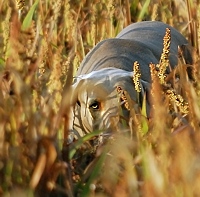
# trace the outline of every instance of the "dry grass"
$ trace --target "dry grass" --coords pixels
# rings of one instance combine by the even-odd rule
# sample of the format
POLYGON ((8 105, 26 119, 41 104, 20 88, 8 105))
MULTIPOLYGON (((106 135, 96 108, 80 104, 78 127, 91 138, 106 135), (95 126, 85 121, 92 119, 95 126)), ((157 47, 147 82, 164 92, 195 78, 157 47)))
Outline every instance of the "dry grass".
MULTIPOLYGON (((110 196, 114 197, 139 196, 198 196, 200 192, 199 142, 200 138, 200 110, 199 37, 199 1, 186 0, 170 1, 142 0, 144 1, 80 0, 73 1, 65 0, 61 1, 27 0, 22 1, 14 0, 0 0, 0 137, 0 195, 7 196, 95 196, 101 197, 110 196), (151 92, 153 109, 152 119, 148 120, 143 116, 137 114, 133 107, 131 111, 132 116, 128 126, 130 127, 131 137, 117 133, 102 146, 98 146, 98 131, 90 134, 73 143, 69 146, 67 142, 69 128, 69 109, 70 87, 74 73, 87 52, 99 41, 105 38, 113 37, 124 27, 132 22, 144 20, 154 20, 154 19, 166 22, 178 28, 188 39, 194 47, 194 60, 192 75, 194 80, 189 80, 186 72, 184 60, 180 58, 180 64, 168 78, 171 85, 166 85, 164 81, 160 82, 153 65, 151 66, 153 83, 151 92)), ((126 122, 123 127, 127 127, 126 122)))

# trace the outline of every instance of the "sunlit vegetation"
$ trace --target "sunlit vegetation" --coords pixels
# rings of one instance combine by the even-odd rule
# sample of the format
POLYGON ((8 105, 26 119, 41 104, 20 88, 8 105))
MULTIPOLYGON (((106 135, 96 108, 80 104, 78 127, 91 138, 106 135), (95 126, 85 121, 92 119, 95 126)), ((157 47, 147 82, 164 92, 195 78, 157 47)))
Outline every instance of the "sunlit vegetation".
MULTIPOLYGON (((198 196, 200 192, 200 153, 200 82, 199 61, 200 49, 199 40, 200 4, 198 0, 114 0, 70 0, 0 0, 0 159, 0 196, 81 196, 116 197, 163 196, 198 196), (152 86, 151 93, 152 115, 150 119, 145 118, 145 109, 135 111, 132 103, 127 99, 131 115, 131 121, 123 126, 129 133, 117 132, 103 144, 98 146, 99 131, 95 131, 69 144, 69 111, 70 86, 79 65, 89 50, 102 40, 106 38, 115 37, 119 31, 131 23, 143 20, 160 20, 177 28, 190 42, 194 60, 193 65, 185 65, 184 59, 180 55, 178 67, 166 78, 155 70, 155 66, 164 66, 165 62, 161 60, 160 65, 151 65, 152 86), (190 77, 187 73, 186 67, 190 68, 190 77)), ((163 56, 167 57, 167 43, 163 51, 163 56)))

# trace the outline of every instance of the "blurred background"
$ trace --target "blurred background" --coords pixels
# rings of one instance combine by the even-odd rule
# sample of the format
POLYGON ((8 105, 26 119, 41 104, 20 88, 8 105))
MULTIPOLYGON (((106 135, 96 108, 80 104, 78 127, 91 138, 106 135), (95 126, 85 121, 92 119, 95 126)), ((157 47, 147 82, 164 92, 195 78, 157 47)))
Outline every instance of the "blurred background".
POLYGON ((70 196, 86 196, 111 197, 160 196, 200 196, 200 154, 199 139, 200 107, 199 38, 200 4, 199 0, 68 0, 0 0, 0 196, 70 196), (93 143, 96 133, 87 136, 68 145, 69 125, 69 109, 70 87, 77 69, 86 54, 100 41, 107 38, 114 37, 125 27, 132 23, 144 20, 156 20, 165 22, 178 29, 188 40, 191 44, 194 58, 193 71, 193 81, 189 80, 183 68, 184 60, 180 62, 173 76, 179 75, 178 81, 174 76, 174 98, 165 100, 164 105, 162 99, 165 92, 155 79, 152 90, 152 103, 158 110, 154 114, 151 120, 132 117, 133 121, 130 131, 134 133, 131 138, 123 135, 116 135, 113 140, 100 147, 96 147, 93 143), (180 105, 188 109, 184 112, 180 109, 180 105))

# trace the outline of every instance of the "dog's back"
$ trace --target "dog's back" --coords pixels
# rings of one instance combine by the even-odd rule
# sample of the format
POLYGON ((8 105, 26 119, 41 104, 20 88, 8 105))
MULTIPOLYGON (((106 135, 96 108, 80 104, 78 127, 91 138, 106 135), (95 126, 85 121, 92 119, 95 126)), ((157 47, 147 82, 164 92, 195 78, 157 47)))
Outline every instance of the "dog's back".
POLYGON ((186 62, 191 63, 192 59, 189 52, 187 48, 188 43, 184 36, 175 29, 168 25, 161 22, 155 21, 143 21, 145 22, 134 23, 130 25, 124 29, 118 34, 116 38, 104 40, 97 44, 87 55, 80 66, 77 75, 86 74, 92 72, 90 71, 99 70, 103 68, 112 67, 118 68, 129 71, 132 71, 133 67, 133 61, 138 61, 139 62, 142 75, 142 79, 146 81, 150 81, 149 65, 151 62, 155 64, 159 62, 163 47, 163 40, 167 27, 171 30, 170 58, 170 64, 173 69, 176 66, 178 61, 178 46, 186 46, 184 51, 186 62))

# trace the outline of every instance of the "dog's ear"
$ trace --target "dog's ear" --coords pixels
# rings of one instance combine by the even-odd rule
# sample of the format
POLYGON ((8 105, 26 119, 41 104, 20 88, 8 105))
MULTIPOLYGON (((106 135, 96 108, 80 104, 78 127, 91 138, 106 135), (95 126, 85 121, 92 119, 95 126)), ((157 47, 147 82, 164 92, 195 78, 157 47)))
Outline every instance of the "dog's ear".
POLYGON ((73 107, 78 101, 78 93, 81 91, 82 85, 83 84, 85 80, 83 78, 79 77, 80 78, 77 78, 72 86, 72 93, 70 103, 73 107))
POLYGON ((81 122, 80 119, 80 114, 78 114, 74 113, 78 110, 75 109, 80 106, 77 105, 78 101, 78 96, 79 96, 78 94, 81 88, 84 81, 85 80, 81 78, 77 78, 74 83, 71 87, 70 95, 69 98, 68 102, 70 103, 70 110, 69 114, 70 112, 69 126, 72 132, 70 133, 77 136, 79 136, 75 133, 77 133, 74 129, 74 120, 77 119, 78 119, 79 122, 81 122))
POLYGON ((115 85, 116 87, 116 84, 120 87, 127 92, 131 100, 135 102, 134 103, 138 104, 140 108, 144 107, 144 102, 146 106, 146 113, 148 118, 150 114, 150 98, 149 100, 151 84, 149 82, 142 80, 140 80, 141 92, 137 92, 135 89, 135 86, 133 80, 133 72, 127 72, 127 76, 125 76, 118 81, 117 82, 115 85))
POLYGON ((129 91, 128 91, 131 98, 133 100, 139 105, 141 109, 145 107, 146 111, 146 114, 148 118, 150 115, 150 94, 151 84, 149 82, 142 80, 140 80, 141 91, 139 92, 136 91, 134 87, 135 87, 131 76, 132 83, 132 87, 131 90, 129 86, 129 91))

